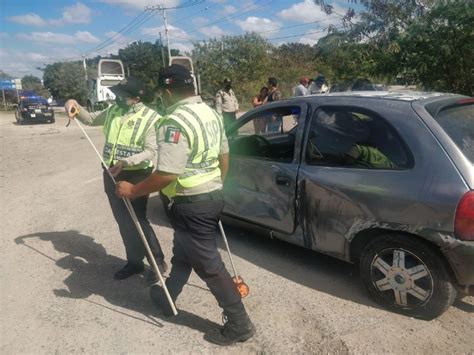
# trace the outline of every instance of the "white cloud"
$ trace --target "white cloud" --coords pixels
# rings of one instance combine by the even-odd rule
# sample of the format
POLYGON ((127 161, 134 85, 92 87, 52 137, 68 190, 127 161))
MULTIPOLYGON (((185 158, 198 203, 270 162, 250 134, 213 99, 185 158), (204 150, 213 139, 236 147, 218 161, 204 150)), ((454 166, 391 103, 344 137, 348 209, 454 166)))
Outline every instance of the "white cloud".
POLYGON ((45 32, 33 32, 29 34, 25 34, 23 33, 17 34, 17 38, 29 40, 33 41, 53 43, 60 44, 65 44, 74 45, 78 42, 92 43, 96 43, 100 42, 100 40, 87 31, 78 31, 73 35, 65 34, 61 33, 45 32))
MULTIPOLYGON (((181 40, 189 40, 191 37, 182 29, 181 28, 170 25, 168 27, 169 32, 168 32, 170 37, 174 37, 174 39, 181 40)), ((160 26, 158 27, 147 27, 142 29, 142 34, 157 38, 159 38, 159 33, 161 32, 164 41, 165 37, 165 31, 164 26, 160 26)))
MULTIPOLYGON (((316 22, 323 21, 324 24, 337 24, 341 22, 341 18, 336 15, 328 15, 321 10, 320 6, 315 4, 313 0, 303 0, 305 1, 294 4, 289 8, 281 11, 278 14, 279 17, 283 19, 288 21, 303 22, 316 22)), ((340 14, 344 14, 346 10, 334 4, 334 11, 340 14)))
POLYGON ((193 25, 200 27, 205 25, 209 23, 209 20, 207 18, 203 17, 195 17, 192 21, 193 25))
POLYGON ((320 30, 311 30, 313 31, 308 31, 305 35, 300 38, 299 42, 305 44, 313 45, 317 43, 319 39, 327 35, 327 31, 325 29, 324 31, 320 30))
POLYGON ((16 16, 9 17, 9 21, 24 25, 43 26, 47 24, 47 22, 38 15, 34 13, 28 13, 28 14, 16 16))
POLYGON ((44 53, 38 52, 32 52, 29 50, 24 51, 0 48, 0 62, 2 62, 2 70, 11 75, 17 78, 21 78, 25 75, 34 75, 40 78, 42 77, 43 73, 35 68, 42 67, 47 64, 66 58, 75 57, 80 57, 79 53, 75 48, 71 48, 66 52, 63 47, 48 47, 44 53))
POLYGON ((238 10, 237 8, 231 5, 225 5, 219 12, 220 15, 225 16, 232 14, 237 12, 238 10))
POLYGON ((74 5, 63 8, 62 17, 58 19, 44 19, 39 15, 34 13, 30 13, 23 15, 9 17, 10 21, 24 25, 39 26, 53 25, 58 26, 69 24, 87 24, 91 22, 92 16, 92 10, 87 6, 79 2, 74 5))
POLYGON ((132 9, 141 10, 148 6, 157 5, 157 1, 161 5, 165 7, 173 7, 179 4, 181 2, 178 0, 163 0, 159 1, 155 0, 99 0, 102 2, 123 7, 124 8, 132 9))
POLYGON ((170 46, 173 49, 177 49, 184 54, 193 52, 192 51, 193 46, 189 44, 179 43, 171 43, 170 46))
POLYGON ((260 18, 252 16, 243 21, 239 20, 235 21, 238 26, 244 31, 253 32, 272 32, 276 31, 281 27, 281 23, 274 22, 269 19, 265 18, 260 18))
POLYGON ((91 22, 92 16, 92 10, 87 6, 79 2, 74 5, 63 8, 62 18, 58 20, 50 20, 51 23, 59 25, 68 24, 87 24, 91 22))
POLYGON ((219 38, 226 34, 226 32, 219 27, 214 25, 215 26, 209 26, 201 28, 199 31, 207 37, 214 38, 219 38))

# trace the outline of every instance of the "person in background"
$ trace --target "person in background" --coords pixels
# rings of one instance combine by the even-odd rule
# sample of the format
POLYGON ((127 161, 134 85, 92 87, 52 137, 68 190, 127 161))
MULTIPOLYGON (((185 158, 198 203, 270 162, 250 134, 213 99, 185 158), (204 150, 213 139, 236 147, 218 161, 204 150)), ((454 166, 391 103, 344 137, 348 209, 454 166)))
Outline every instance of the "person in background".
POLYGON ((215 102, 216 104, 216 111, 223 116, 224 126, 226 128, 233 123, 236 119, 236 115, 238 111, 239 107, 238 101, 232 88, 232 81, 228 78, 223 79, 223 88, 219 90, 216 94, 215 102))
POLYGON ((309 93, 308 88, 309 82, 309 78, 307 77, 301 77, 299 82, 300 82, 295 88, 294 92, 294 96, 296 97, 301 96, 307 96, 309 93))
MULTIPOLYGON (((281 92, 278 87, 278 82, 276 78, 270 77, 268 80, 268 84, 270 88, 268 95, 264 102, 268 103, 281 100, 282 96, 281 92)), ((282 122, 282 117, 277 115, 272 115, 266 119, 266 132, 278 132, 281 130, 282 122)))
MULTIPOLYGON (((268 94, 268 87, 262 87, 259 94, 254 97, 252 101, 252 104, 254 108, 258 107, 264 104, 266 98, 268 94)), ((254 122, 254 127, 256 135, 257 134, 265 132, 265 129, 266 123, 264 118, 255 118, 253 124, 254 122)))
POLYGON ((308 94, 323 94, 328 92, 329 88, 326 82, 325 76, 323 74, 319 73, 315 76, 315 78, 309 86, 308 89, 308 94))

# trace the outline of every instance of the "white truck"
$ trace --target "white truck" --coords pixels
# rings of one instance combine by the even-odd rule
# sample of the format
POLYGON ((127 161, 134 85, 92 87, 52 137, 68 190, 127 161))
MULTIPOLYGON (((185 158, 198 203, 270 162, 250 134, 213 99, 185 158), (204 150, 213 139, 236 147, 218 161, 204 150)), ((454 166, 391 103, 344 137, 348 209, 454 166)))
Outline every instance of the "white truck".
POLYGON ((109 88, 116 85, 125 78, 125 73, 123 64, 121 60, 109 59, 101 59, 98 64, 97 69, 97 73, 94 73, 87 81, 88 88, 87 109, 90 112, 106 108, 111 101, 115 100, 115 96, 109 88))

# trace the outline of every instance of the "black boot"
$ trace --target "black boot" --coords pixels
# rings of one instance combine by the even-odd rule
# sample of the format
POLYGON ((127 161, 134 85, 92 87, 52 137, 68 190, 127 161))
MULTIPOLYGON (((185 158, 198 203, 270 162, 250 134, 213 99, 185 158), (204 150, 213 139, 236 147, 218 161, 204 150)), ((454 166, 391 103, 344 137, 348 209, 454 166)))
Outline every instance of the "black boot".
POLYGON ((144 265, 142 264, 135 264, 127 263, 125 266, 114 274, 114 279, 118 280, 122 280, 127 278, 133 275, 140 273, 144 271, 144 265))
POLYGON ((240 303, 224 308, 224 326, 220 328, 216 328, 207 333, 204 337, 204 339, 212 343, 224 346, 228 346, 239 342, 243 342, 251 338, 255 333, 255 328, 250 320, 246 311, 242 303, 240 303))
MULTIPOLYGON (((167 317, 175 316, 174 315, 173 311, 169 303, 163 288, 160 286, 156 284, 155 284, 150 287, 150 296, 155 306, 162 311, 163 315, 167 317)), ((174 303, 176 299, 172 297, 174 303)))

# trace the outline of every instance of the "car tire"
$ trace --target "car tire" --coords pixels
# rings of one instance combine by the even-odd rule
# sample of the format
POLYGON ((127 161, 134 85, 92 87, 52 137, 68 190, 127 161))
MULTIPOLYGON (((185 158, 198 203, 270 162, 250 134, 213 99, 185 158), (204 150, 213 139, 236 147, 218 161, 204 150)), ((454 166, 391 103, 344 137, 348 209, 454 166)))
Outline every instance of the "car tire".
POLYGON ((443 259, 435 249, 423 241, 403 234, 390 234, 380 236, 368 243, 361 253, 360 262, 360 268, 361 278, 369 293, 376 302, 385 308, 409 316, 429 320, 437 317, 447 310, 453 303, 456 298, 457 291, 452 282, 443 259))

